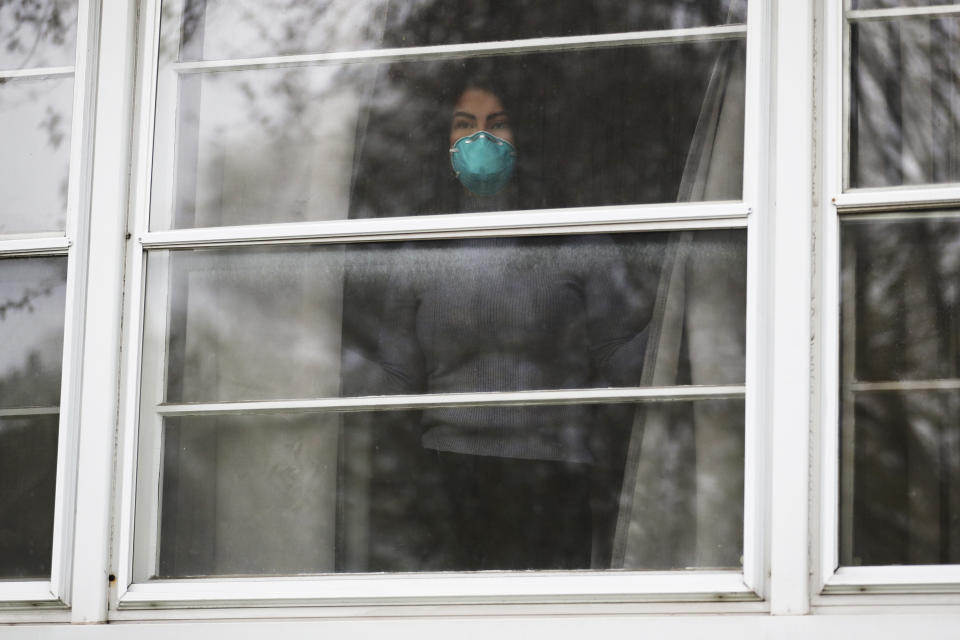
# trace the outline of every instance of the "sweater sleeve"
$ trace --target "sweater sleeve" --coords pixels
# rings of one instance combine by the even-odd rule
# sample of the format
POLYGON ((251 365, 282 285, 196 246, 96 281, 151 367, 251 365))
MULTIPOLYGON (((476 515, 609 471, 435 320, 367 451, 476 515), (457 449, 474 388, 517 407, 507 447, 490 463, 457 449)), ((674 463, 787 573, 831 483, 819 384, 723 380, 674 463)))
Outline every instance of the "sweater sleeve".
POLYGON ((412 266, 401 260, 389 282, 385 297, 383 317, 378 337, 377 354, 379 364, 384 374, 383 395, 406 394, 426 393, 424 357, 418 341, 416 328, 417 312, 420 302, 420 294, 416 285, 412 266))
POLYGON ((608 236, 595 236, 581 242, 589 242, 590 247, 581 247, 578 260, 582 261, 583 275, 582 279, 586 309, 587 324, 592 362, 602 381, 613 386, 638 386, 640 382, 647 344, 649 319, 645 313, 650 307, 646 292, 637 285, 634 278, 629 277, 625 260, 616 244, 608 236))

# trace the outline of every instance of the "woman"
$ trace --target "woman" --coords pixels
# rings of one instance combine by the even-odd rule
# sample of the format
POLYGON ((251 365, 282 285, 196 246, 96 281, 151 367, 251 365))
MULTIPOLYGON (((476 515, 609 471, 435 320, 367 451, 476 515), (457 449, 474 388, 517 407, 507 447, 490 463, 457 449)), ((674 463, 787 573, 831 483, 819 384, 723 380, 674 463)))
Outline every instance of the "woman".
MULTIPOLYGON (((388 393, 422 394, 562 389, 632 385, 638 382, 647 338, 635 311, 640 301, 629 286, 620 252, 607 236, 472 239, 412 243, 403 249, 387 295, 377 357, 388 378, 388 393)), ((590 405, 445 407, 424 410, 420 416, 421 444, 429 454, 424 476, 434 478, 435 491, 424 496, 429 512, 437 514, 433 545, 441 559, 428 568, 459 570, 502 569, 579 569, 591 567, 593 521, 590 504, 593 455, 589 443, 598 412, 590 405)), ((472 83, 457 94, 450 118, 449 152, 466 210, 507 210, 516 196, 516 133, 505 103, 489 83, 472 83)))

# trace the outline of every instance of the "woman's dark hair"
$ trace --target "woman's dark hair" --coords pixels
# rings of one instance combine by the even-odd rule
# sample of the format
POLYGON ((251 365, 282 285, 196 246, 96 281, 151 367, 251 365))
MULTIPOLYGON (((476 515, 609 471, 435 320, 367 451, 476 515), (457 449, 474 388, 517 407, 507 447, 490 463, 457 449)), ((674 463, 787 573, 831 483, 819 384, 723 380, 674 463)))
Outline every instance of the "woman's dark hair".
POLYGON ((513 117, 513 100, 504 84, 495 80, 489 76, 474 75, 461 78, 448 92, 442 101, 447 107, 449 112, 463 93, 470 89, 482 90, 498 97, 505 110, 513 117))

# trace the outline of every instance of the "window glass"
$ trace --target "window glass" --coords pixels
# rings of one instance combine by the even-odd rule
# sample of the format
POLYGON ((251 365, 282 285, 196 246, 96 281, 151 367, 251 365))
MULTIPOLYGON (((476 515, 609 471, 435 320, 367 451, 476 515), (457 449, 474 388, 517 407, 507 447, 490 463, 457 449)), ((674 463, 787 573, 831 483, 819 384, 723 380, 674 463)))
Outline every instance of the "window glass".
POLYGON ((165 401, 177 403, 347 396, 639 386, 666 255, 685 245, 688 277, 699 284, 687 296, 698 315, 686 328, 702 335, 736 335, 739 339, 701 375, 697 384, 736 384, 744 382, 743 351, 745 276, 745 235, 738 230, 686 234, 638 234, 360 244, 321 247, 187 250, 151 254, 150 269, 169 269, 169 293, 149 303, 147 314, 167 318, 167 335, 147 338, 167 343, 165 401))
POLYGON ((851 76, 849 185, 853 187, 875 187, 953 182, 960 181, 960 18, 948 17, 933 19, 919 18, 851 24, 850 45, 851 76))
POLYGON ((0 70, 37 68, 73 65, 76 42, 77 0, 5 0, 0 6, 0 70))
POLYGON ((944 5, 948 5, 952 3, 942 0, 852 0, 852 8, 865 10, 904 7, 922 7, 944 5))
POLYGON ((55 487, 66 268, 66 258, 0 259, 0 377, 0 579, 48 577, 50 570, 55 487))
POLYGON ((63 231, 65 227, 73 89, 73 77, 0 79, 0 137, 4 144, 4 151, 0 158, 0 234, 52 231, 63 231))
MULTIPOLYGON (((485 239, 309 247, 235 248, 151 252, 147 279, 167 295, 149 300, 146 317, 169 335, 146 334, 146 345, 166 344, 165 373, 145 373, 141 460, 145 469, 162 464, 162 501, 156 543, 145 523, 138 532, 140 558, 160 558, 139 577, 223 574, 502 569, 738 567, 742 534, 743 406, 739 391, 732 400, 644 407, 571 404, 536 406, 433 406, 418 411, 264 416, 241 412, 217 417, 189 416, 195 403, 333 396, 581 389, 612 386, 742 384, 744 375, 745 237, 743 230, 485 239), (569 543, 577 560, 532 551, 541 543, 503 541, 501 555, 472 559, 449 546, 469 524, 489 517, 485 510, 525 483, 545 491, 516 503, 563 520, 567 481, 588 507, 605 513, 569 543), (469 516, 447 510, 428 516, 409 509, 410 500, 433 505, 429 492, 446 486, 445 475, 470 462, 478 484, 453 486, 476 504, 469 516), (153 390, 162 379, 166 401, 185 417, 165 417, 153 390), (252 552, 249 545, 268 537, 276 540, 252 552)), ((545 519, 531 535, 543 537, 557 525, 545 519)), ((459 503, 448 493, 438 505, 459 503)))
POLYGON ((216 248, 149 248, 147 254, 133 579, 292 574, 553 569, 739 570, 743 548, 746 238, 743 219, 726 229, 588 234, 548 226, 554 208, 742 199, 746 28, 716 28, 743 19, 742 2, 553 3, 511 2, 228 3, 211 1, 163 4, 150 218, 151 231, 295 222, 348 220, 336 227, 369 231, 374 218, 510 211, 531 221, 519 235, 478 225, 486 237, 435 237, 437 219, 407 218, 411 240, 328 242, 310 225, 276 226, 293 243, 232 242, 236 230, 214 231, 216 248), (346 50, 456 44, 686 27, 703 28, 624 43, 528 41, 518 49, 410 50, 375 56, 346 50), (638 395, 653 387, 670 401, 608 403, 603 388, 638 395), (341 51, 315 60, 247 57, 341 51), (680 399, 695 384, 708 400, 680 399))
POLYGON ((169 166, 155 165, 153 229, 315 220, 699 200, 741 199, 744 50, 740 41, 706 42, 503 56, 463 60, 267 69, 180 75, 173 202, 166 204, 169 166), (707 140, 723 147, 725 182, 710 193, 681 193, 681 181, 691 149, 707 140), (714 137, 706 124, 717 110, 723 110, 725 137, 714 137))
MULTIPOLYGON (((420 411, 244 415, 172 418, 164 422, 162 523, 156 576, 169 578, 209 575, 307 574, 345 572, 626 568, 633 569, 739 568, 742 545, 743 400, 583 406, 594 422, 595 454, 590 462, 469 455, 423 447, 420 411), (635 456, 630 441, 644 435, 636 425, 645 423, 647 432, 669 433, 673 444, 656 456, 635 456)), ((511 412, 530 425, 564 414, 564 407, 472 408, 475 414, 511 412)))
POLYGON ((539 0, 378 0, 356 0, 352 2, 302 2, 298 0, 177 0, 164 2, 163 19, 172 39, 164 43, 172 58, 177 51, 181 60, 209 60, 368 49, 467 43, 558 36, 568 36, 707 26, 745 21, 745 3, 740 0, 684 0, 633 2, 602 0, 561 4, 539 0))
POLYGON ((841 562, 846 565, 937 564, 960 563, 960 385, 958 333, 960 326, 960 220, 952 213, 886 221, 848 221, 843 223, 842 406, 841 562))

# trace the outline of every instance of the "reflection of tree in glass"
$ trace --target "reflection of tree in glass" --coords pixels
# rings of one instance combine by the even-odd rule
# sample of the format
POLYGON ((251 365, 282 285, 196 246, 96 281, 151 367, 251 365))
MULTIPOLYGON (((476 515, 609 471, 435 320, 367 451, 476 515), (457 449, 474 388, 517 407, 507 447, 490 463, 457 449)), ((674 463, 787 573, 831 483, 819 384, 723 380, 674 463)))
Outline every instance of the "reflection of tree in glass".
POLYGON ((4 340, 0 345, 0 407, 47 406, 57 405, 59 401, 61 355, 63 339, 62 298, 64 290, 64 275, 65 260, 61 258, 9 259, 0 273, 0 326, 0 335, 4 340))
MULTIPOLYGON (((8 370, 7 374, 0 377, 0 407, 55 406, 59 404, 61 372, 59 366, 54 366, 39 348, 29 352, 21 366, 15 369, 8 370)), ((52 345, 59 349, 62 339, 60 333, 52 333, 41 339, 46 344, 52 345)))
POLYGON ((49 60, 48 56, 52 53, 56 56, 56 49, 72 48, 76 24, 76 0, 0 0, 0 40, 3 44, 0 60, 9 61, 2 64, 4 68, 29 68, 64 62, 60 59, 49 60))
POLYGON ((31 78, 0 78, 0 136, 5 142, 7 153, 3 159, 0 175, 0 193, 4 200, 6 209, 0 219, 0 233, 63 229, 63 218, 66 208, 68 182, 73 80, 70 76, 31 78))
POLYGON ((957 97, 960 80, 956 72, 955 56, 960 37, 960 20, 953 16, 931 20, 921 19, 858 23, 851 30, 851 36, 850 183, 857 187, 873 187, 936 182, 954 182, 960 179, 960 102, 957 97))
MULTIPOLYGON (((621 0, 596 0, 574 3, 550 3, 539 0, 406 0, 397 3, 386 0, 355 0, 351 2, 282 0, 186 0, 182 7, 179 32, 181 59, 237 58, 387 47, 421 46, 551 36, 565 36, 702 26, 745 21, 744 2, 737 0, 667 0, 626 3, 621 0)), ((173 16, 173 5, 166 6, 168 16, 173 16)))
MULTIPOLYGON (((960 502, 955 499, 960 457, 960 395, 948 387, 935 391, 849 391, 845 398, 851 418, 844 426, 852 435, 854 465, 842 472, 852 478, 853 492, 843 510, 853 510, 851 556, 841 560, 850 564, 923 564, 956 563, 960 557, 960 502)), ((920 382, 956 380, 960 375, 960 267, 960 224, 953 218, 845 224, 844 232, 844 325, 856 324, 854 341, 843 346, 845 386, 858 382, 920 382)))
POLYGON ((61 286, 60 283, 52 283, 44 287, 38 289, 32 288, 27 288, 20 297, 13 299, 6 299, 0 303, 0 321, 4 320, 8 312, 22 309, 32 313, 36 310, 33 305, 33 301, 42 296, 47 296, 51 294, 54 288, 61 286))

